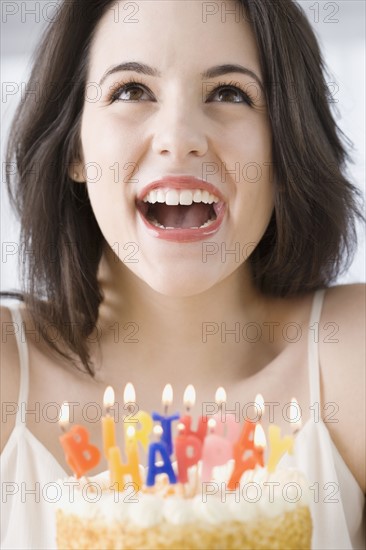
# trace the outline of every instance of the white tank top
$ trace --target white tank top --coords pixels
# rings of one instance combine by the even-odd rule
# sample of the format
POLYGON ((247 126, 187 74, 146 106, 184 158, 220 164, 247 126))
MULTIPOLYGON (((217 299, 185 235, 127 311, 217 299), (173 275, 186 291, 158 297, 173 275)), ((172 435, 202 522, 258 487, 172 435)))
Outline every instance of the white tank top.
MULTIPOLYGON (((18 410, 15 426, 1 456, 1 485, 2 489, 1 508, 2 526, 1 549, 56 549, 54 510, 53 500, 57 503, 57 480, 68 475, 44 446, 27 428, 21 414, 20 403, 27 404, 29 380, 28 351, 26 340, 21 338, 21 331, 17 330, 16 337, 19 350, 21 371, 18 410)), ((362 523, 363 512, 365 501, 364 495, 356 480, 339 453, 332 440, 324 422, 313 414, 296 436, 294 455, 285 454, 279 465, 299 467, 305 474, 311 487, 311 510, 314 528, 312 544, 312 549, 365 549, 365 535, 362 523)), ((320 394, 318 345, 315 338, 309 337, 310 330, 308 327, 308 350, 310 397, 310 404, 318 404, 321 411, 320 394)), ((324 295, 324 290, 318 290, 314 295, 309 325, 319 322, 324 295)), ((18 302, 12 302, 8 306, 11 310, 14 327, 21 327, 22 320, 18 302)))

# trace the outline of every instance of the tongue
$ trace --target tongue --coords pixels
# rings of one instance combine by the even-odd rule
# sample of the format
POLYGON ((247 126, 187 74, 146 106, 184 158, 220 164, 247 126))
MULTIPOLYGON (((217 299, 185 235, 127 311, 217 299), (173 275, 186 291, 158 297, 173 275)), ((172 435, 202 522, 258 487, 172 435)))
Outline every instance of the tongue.
POLYGON ((199 227, 205 223, 210 217, 212 207, 208 204, 200 203, 194 203, 189 206, 179 205, 173 206, 169 206, 164 203, 155 203, 150 210, 151 214, 158 222, 166 227, 184 228, 199 227))

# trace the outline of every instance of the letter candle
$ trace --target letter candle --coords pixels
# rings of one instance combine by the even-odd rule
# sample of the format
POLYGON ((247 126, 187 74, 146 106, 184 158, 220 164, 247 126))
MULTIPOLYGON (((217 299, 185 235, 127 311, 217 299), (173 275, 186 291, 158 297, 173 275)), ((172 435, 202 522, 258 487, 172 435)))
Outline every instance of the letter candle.
POLYGON ((140 490, 142 483, 139 467, 139 460, 136 443, 134 437, 135 430, 133 426, 128 426, 125 432, 125 452, 127 459, 126 464, 122 463, 120 449, 116 446, 111 447, 109 450, 109 464, 110 478, 112 485, 116 485, 118 491, 123 491, 125 484, 125 478, 127 475, 131 477, 132 482, 136 484, 138 490, 140 490))
POLYGON ((175 453, 177 461, 178 477, 178 481, 183 484, 188 482, 188 476, 187 474, 188 468, 196 464, 200 460, 202 453, 202 443, 200 439, 195 436, 190 434, 186 434, 186 428, 183 423, 179 423, 177 427, 178 431, 178 434, 175 440, 175 453), (194 450, 189 457, 188 455, 188 449, 194 450))
POLYGON ((242 474, 247 470, 255 469, 256 465, 264 466, 263 455, 264 455, 265 439, 264 431, 261 425, 248 420, 245 420, 241 435, 238 441, 234 445, 234 458, 235 462, 233 471, 229 480, 228 485, 228 490, 235 490, 236 486, 240 481, 242 474), (257 430, 257 438, 254 437, 257 430), (250 455, 244 458, 246 454, 250 455))
POLYGON ((208 420, 208 433, 204 440, 202 452, 202 482, 209 482, 212 478, 212 473, 213 467, 225 464, 232 457, 233 445, 231 441, 219 435, 215 431, 216 425, 216 421, 213 417, 208 420))
POLYGON ((281 431, 279 426, 275 425, 271 425, 268 429, 268 434, 270 442, 270 452, 267 465, 267 471, 270 473, 274 472, 279 461, 283 455, 287 450, 291 455, 293 451, 293 446, 294 440, 292 436, 286 436, 283 438, 281 438, 281 431))
POLYGON ((160 415, 153 411, 152 417, 154 421, 161 421, 162 431, 161 441, 166 444, 169 456, 173 453, 172 434, 172 422, 181 418, 179 413, 174 414, 170 416, 167 416, 168 410, 169 405, 171 405, 173 401, 173 390, 171 385, 167 384, 164 388, 162 395, 162 401, 164 409, 164 416, 160 415))
POLYGON ((108 461, 109 455, 109 449, 116 446, 115 423, 113 417, 110 416, 110 410, 113 406, 115 401, 114 392, 113 388, 109 385, 104 392, 103 403, 106 410, 106 416, 102 417, 102 423, 103 443, 104 455, 108 461))
POLYGON ((72 470, 77 478, 81 477, 88 471, 94 468, 100 462, 100 452, 98 448, 89 443, 89 434, 86 428, 80 425, 75 425, 67 433, 65 427, 69 422, 69 405, 65 401, 61 408, 59 424, 63 432, 59 439, 64 451, 66 460, 72 470))
MULTIPOLYGON (((148 458, 148 469, 146 483, 147 486, 154 486, 156 475, 163 473, 167 475, 171 484, 175 484, 177 480, 170 461, 166 445, 161 440, 150 443, 148 458), (157 464, 156 459, 157 452, 161 455, 162 464, 157 464)), ((161 436, 163 431, 161 425, 154 425, 153 432, 155 436, 161 436)))
POLYGON ((185 434, 194 436, 198 438, 202 443, 206 435, 207 429, 207 419, 203 417, 199 417, 197 429, 195 432, 191 430, 192 417, 188 414, 191 408, 195 404, 196 394, 194 386, 190 384, 186 388, 184 393, 183 400, 186 410, 186 415, 179 419, 180 423, 184 424, 185 428, 185 434))
POLYGON ((151 416, 146 412, 138 409, 134 414, 134 409, 136 405, 135 401, 136 395, 132 382, 125 385, 124 396, 124 403, 128 406, 129 414, 124 419, 124 425, 125 437, 127 437, 127 430, 129 426, 134 427, 134 433, 131 444, 134 443, 137 447, 137 441, 140 441, 145 451, 147 452, 149 441, 149 436, 153 427, 153 421, 151 416), (140 428, 138 430, 138 423, 140 424, 140 428))
POLYGON ((215 420, 215 424, 211 423, 212 429, 211 427, 212 432, 216 434, 226 438, 233 443, 236 441, 239 436, 240 430, 240 423, 236 421, 235 414, 231 413, 223 412, 223 405, 226 404, 226 400, 227 398, 225 389, 223 387, 219 387, 215 394, 215 401, 219 407, 220 412, 216 414, 211 417, 215 420))

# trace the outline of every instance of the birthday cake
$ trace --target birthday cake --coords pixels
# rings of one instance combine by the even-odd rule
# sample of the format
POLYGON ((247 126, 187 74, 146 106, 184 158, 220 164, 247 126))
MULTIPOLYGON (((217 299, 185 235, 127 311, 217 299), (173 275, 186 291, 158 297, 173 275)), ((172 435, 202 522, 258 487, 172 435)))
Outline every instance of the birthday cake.
MULTIPOLYGON (((268 428, 269 452, 265 466, 266 437, 261 422, 265 402, 260 394, 254 402, 259 404, 259 416, 256 422, 246 419, 242 423, 231 413, 226 411, 218 389, 216 401, 221 403, 210 418, 206 414, 198 418, 197 428, 193 430, 190 408, 195 400, 188 395, 194 387, 188 386, 185 393, 186 414, 167 415, 168 406, 164 394, 169 388, 169 384, 163 391, 164 416, 155 412, 151 415, 138 409, 133 422, 131 414, 123 419, 124 442, 123 449, 116 444, 116 425, 110 413, 114 398, 110 386, 106 389, 104 401, 107 415, 102 418, 103 450, 108 463, 108 471, 90 478, 84 475, 97 466, 101 457, 99 449, 90 443, 86 427, 77 425, 66 431, 69 415, 67 403, 63 405, 60 421, 63 432, 60 441, 65 453, 65 457, 75 476, 60 481, 61 496, 56 505, 57 548, 65 550, 98 549, 200 549, 204 550, 223 549, 311 549, 312 523, 309 507, 310 493, 307 481, 301 472, 292 468, 278 468, 281 455, 293 452, 294 438, 288 434, 282 437, 280 427, 272 424, 268 428), (146 467, 141 465, 140 454, 142 450, 146 453, 146 467), (177 421, 177 434, 173 436, 172 423, 177 421)), ((125 397, 125 403, 133 402, 125 397)))
MULTIPOLYGON (((137 492, 133 483, 126 484, 124 491, 116 491, 112 489, 108 472, 89 478, 71 478, 61 481, 62 497, 57 504, 56 519, 58 549, 175 549, 311 549, 312 523, 309 508, 310 499, 308 485, 302 473, 294 469, 279 469, 269 474, 266 468, 257 466, 252 470, 244 472, 236 489, 228 491, 227 482, 233 469, 233 460, 224 465, 214 468, 211 482, 200 482, 201 462, 189 468, 187 483, 170 484, 166 474, 158 474, 152 488, 143 484, 137 492)), ((141 479, 146 480, 145 468, 141 467, 141 479)))

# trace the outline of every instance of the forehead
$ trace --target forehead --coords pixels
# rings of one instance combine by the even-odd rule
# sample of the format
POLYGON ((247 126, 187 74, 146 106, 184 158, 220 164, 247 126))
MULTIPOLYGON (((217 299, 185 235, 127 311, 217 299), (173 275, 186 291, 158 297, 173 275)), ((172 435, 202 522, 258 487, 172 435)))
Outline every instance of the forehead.
POLYGON ((241 64, 245 62, 246 66, 260 74, 259 59, 254 37, 242 5, 238 0, 231 0, 216 2, 210 2, 203 0, 123 0, 111 4, 97 25, 92 42, 89 71, 89 76, 98 77, 110 66, 125 61, 137 60, 156 67, 163 73, 195 73, 215 64, 234 63, 241 64))

